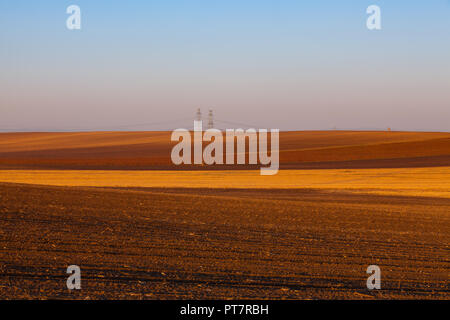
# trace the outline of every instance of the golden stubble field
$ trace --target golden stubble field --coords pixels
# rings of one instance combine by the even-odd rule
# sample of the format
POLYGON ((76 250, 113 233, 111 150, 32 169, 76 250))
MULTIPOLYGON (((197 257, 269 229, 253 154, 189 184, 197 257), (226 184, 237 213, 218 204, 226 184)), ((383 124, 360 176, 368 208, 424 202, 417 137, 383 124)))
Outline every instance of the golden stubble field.
POLYGON ((248 189, 316 189, 333 190, 360 193, 369 193, 391 195, 424 196, 450 198, 450 167, 435 167, 431 168, 360 169, 282 170, 275 176, 261 176, 257 170, 197 171, 151 171, 131 170, 125 171, 115 170, 111 171, 103 170, 0 170, 0 182, 62 186, 106 187, 179 188, 248 189))

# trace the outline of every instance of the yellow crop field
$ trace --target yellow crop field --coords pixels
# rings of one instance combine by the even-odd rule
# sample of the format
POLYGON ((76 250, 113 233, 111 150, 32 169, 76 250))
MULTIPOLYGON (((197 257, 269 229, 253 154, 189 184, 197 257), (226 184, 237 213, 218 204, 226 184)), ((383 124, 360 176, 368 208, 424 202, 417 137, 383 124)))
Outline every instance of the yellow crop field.
POLYGON ((0 182, 62 186, 107 187, 186 188, 200 188, 271 189, 326 189, 362 193, 369 193, 389 195, 426 196, 450 198, 450 167, 438 167, 434 168, 411 168, 377 169, 286 170, 281 170, 276 176, 261 176, 258 171, 245 170, 239 171, 141 171, 72 170, 0 170, 0 182))

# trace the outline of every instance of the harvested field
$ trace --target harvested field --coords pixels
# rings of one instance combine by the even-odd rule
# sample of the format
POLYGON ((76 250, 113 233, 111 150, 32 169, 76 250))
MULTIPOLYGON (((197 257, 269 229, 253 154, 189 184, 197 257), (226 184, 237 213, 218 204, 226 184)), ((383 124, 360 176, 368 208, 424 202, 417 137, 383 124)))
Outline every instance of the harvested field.
POLYGON ((435 198, 347 194, 320 190, 187 189, 146 189, 134 190, 93 188, 33 186, 29 185, 0 184, 0 298, 142 299, 215 298, 307 299, 433 298, 448 299, 450 208, 450 199, 435 198), (373 263, 379 265, 382 271, 382 291, 365 290, 366 268, 373 263), (69 292, 66 287, 66 267, 77 263, 82 269, 82 290, 69 292))
POLYGON ((257 166, 173 166, 170 161, 170 132, 28 133, 0 134, 0 299, 11 299, 330 299, 449 299, 450 249, 450 133, 317 131, 313 132, 285 132, 280 135, 281 170, 276 176, 261 176, 257 166), (82 290, 69 291, 66 286, 66 268, 72 264, 81 266, 82 290), (381 269, 381 290, 368 291, 366 287, 368 265, 378 265, 381 269))
POLYGON ((222 171, 217 170, 213 171, 149 171, 65 170, 0 170, 0 182, 6 182, 63 186, 121 187, 184 188, 213 188, 246 189, 250 188, 261 189, 300 189, 311 188, 343 191, 347 192, 418 196, 426 196, 450 198, 450 167, 432 167, 430 168, 376 169, 360 169, 282 170, 274 176, 261 176, 259 171, 254 170, 222 171))
MULTIPOLYGON (((0 168, 29 169, 58 169, 171 170, 175 169, 170 160, 171 149, 177 143, 170 141, 171 132, 89 132, 85 133, 0 133, 0 168)), ((333 131, 280 132, 280 167, 284 169, 385 168, 425 167, 436 166, 450 166, 450 133, 382 132, 333 131)), ((255 169, 255 166, 230 165, 228 166, 217 166, 218 170, 231 169, 236 170, 255 169)), ((182 169, 201 170, 212 170, 214 166, 186 166, 182 169)))

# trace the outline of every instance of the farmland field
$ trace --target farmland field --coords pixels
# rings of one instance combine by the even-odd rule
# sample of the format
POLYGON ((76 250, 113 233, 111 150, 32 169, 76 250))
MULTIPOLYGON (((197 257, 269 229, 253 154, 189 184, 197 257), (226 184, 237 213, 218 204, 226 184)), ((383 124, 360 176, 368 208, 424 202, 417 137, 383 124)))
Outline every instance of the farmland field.
POLYGON ((82 170, 0 170, 0 182, 5 182, 63 186, 114 187, 176 188, 249 189, 300 189, 309 188, 364 193, 439 197, 450 198, 450 167, 431 167, 433 168, 357 169, 287 170, 283 170, 273 176, 261 176, 259 171, 253 170, 221 171, 217 170, 211 171, 142 171, 134 170, 130 171, 82 170))
POLYGON ((165 132, 150 133, 50 133, 0 134, 0 298, 5 299, 215 299, 243 298, 266 299, 420 299, 449 299, 450 249, 450 133, 348 132, 299 132, 283 133, 280 138, 281 171, 275 176, 260 176, 258 168, 188 168, 172 166, 168 157, 171 145, 165 132), (73 264, 82 267, 82 290, 69 291, 66 286, 66 267, 73 264), (369 291, 366 287, 368 265, 378 265, 381 269, 382 289, 369 291))
MULTIPOLYGON (((81 133, 0 133, 0 169, 47 169, 138 170, 176 170, 170 159, 171 149, 176 143, 170 141, 171 132, 85 132, 81 133)), ((304 132, 280 132, 280 168, 284 169, 395 168, 450 166, 450 133, 396 132, 321 131, 308 131, 304 132)), ((258 167, 247 165, 228 165, 226 166, 187 166, 180 169, 200 170, 225 169, 242 170, 254 169, 258 167)))

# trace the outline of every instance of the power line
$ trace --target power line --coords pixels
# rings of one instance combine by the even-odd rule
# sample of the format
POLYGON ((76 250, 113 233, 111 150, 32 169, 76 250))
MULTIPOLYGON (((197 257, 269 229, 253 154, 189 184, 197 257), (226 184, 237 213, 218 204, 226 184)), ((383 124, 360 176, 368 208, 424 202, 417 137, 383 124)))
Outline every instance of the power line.
POLYGON ((259 128, 259 126, 257 126, 249 124, 239 123, 223 120, 216 119, 216 123, 217 122, 228 124, 240 126, 252 128, 259 128))
MULTIPOLYGON (((140 123, 126 124, 106 126, 90 127, 66 128, 49 128, 45 130, 52 131, 64 131, 68 132, 75 131, 96 131, 113 130, 123 128, 129 128, 140 127, 144 126, 148 127, 172 124, 180 124, 181 121, 191 120, 191 118, 180 118, 178 119, 173 119, 169 121, 153 122, 140 123)), ((30 131, 43 131, 42 129, 38 129, 34 128, 30 129, 22 128, 3 128, 5 129, 0 129, 0 131, 21 131, 25 130, 30 131)))

